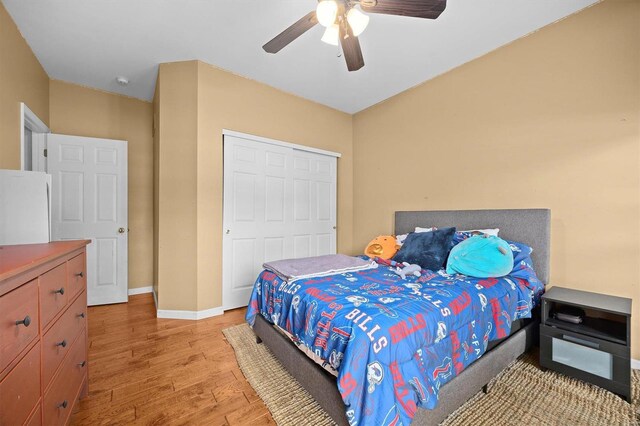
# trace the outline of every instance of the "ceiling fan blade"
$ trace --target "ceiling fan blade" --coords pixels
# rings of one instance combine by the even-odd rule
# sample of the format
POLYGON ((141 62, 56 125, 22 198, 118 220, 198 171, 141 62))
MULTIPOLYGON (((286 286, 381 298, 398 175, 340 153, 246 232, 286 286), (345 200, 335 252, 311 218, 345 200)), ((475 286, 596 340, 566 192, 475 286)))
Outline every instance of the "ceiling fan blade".
POLYGON ((315 11, 312 11, 286 29, 264 45, 263 48, 267 53, 276 53, 310 29, 318 23, 315 11))
POLYGON ((363 11, 370 13, 374 13, 414 17, 432 19, 437 19, 446 7, 446 0, 377 0, 377 3, 373 0, 368 1, 367 0, 359 2, 363 11))
POLYGON ((358 38, 353 35, 351 28, 347 25, 340 25, 340 31, 339 35, 341 44, 347 67, 349 71, 354 71, 358 70, 364 66, 364 61, 358 38))

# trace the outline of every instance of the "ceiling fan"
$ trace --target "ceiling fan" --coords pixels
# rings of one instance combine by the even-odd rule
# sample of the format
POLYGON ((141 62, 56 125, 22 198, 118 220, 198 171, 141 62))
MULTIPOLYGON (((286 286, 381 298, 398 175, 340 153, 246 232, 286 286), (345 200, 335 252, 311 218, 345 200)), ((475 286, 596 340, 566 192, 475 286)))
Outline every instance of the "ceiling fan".
POLYGON ((309 13, 297 21, 263 46, 264 50, 269 53, 276 53, 307 31, 319 23, 327 28, 321 40, 329 44, 341 45, 346 62, 349 71, 356 71, 364 66, 364 61, 358 38, 368 24, 370 18, 363 12, 433 19, 437 19, 446 7, 446 0, 319 0, 316 10, 309 13), (360 10, 355 6, 359 6, 360 10))

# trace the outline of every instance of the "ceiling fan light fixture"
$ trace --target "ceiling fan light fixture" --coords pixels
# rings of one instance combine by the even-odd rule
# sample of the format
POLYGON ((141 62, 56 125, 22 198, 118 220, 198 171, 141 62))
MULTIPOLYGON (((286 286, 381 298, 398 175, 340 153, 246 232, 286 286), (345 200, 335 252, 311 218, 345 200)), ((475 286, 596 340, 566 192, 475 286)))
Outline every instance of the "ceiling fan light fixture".
POLYGON ((358 36, 365 30, 368 25, 370 17, 365 14, 354 7, 348 11, 347 16, 347 20, 354 36, 358 36))
POLYGON ((321 39, 324 42, 331 45, 338 46, 339 42, 339 28, 337 24, 334 24, 328 27, 327 27, 321 39))
POLYGON ((333 0, 323 0, 318 3, 316 10, 316 16, 319 23, 327 28, 334 24, 337 16, 338 8, 337 3, 333 0))

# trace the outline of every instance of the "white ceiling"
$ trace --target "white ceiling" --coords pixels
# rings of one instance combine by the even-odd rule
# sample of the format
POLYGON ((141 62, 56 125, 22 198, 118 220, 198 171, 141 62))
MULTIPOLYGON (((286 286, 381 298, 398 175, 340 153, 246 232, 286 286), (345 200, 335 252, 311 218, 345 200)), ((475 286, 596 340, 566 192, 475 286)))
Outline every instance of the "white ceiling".
POLYGON ((153 99, 158 63, 197 59, 303 97, 349 113, 357 112, 482 55, 592 4, 599 0, 449 0, 447 8, 437 20, 432 20, 372 14, 369 26, 360 38, 365 64, 364 69, 349 73, 336 47, 320 42, 323 28, 318 25, 275 55, 265 53, 261 46, 316 6, 315 0, 1 0, 50 77, 147 100, 153 99), (115 83, 115 77, 120 75, 130 78, 130 84, 123 88, 115 83))

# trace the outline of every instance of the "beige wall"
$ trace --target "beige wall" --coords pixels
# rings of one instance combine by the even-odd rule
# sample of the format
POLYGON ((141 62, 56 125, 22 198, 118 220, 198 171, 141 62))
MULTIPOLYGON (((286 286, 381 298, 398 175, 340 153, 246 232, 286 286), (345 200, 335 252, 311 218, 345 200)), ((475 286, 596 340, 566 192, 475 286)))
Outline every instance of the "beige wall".
POLYGON ((229 129, 343 153, 338 163, 338 249, 343 252, 352 251, 352 135, 351 116, 230 73, 200 62, 192 61, 160 65, 160 154, 159 287, 160 293, 159 304, 161 309, 203 310, 221 305, 222 199, 222 129, 229 129), (163 263, 163 252, 174 262, 178 262, 179 268, 163 263))
POLYGON ((640 231, 640 1, 608 0, 360 113, 354 116, 354 188, 372 188, 376 191, 356 191, 354 198, 354 244, 361 248, 375 234, 392 232, 394 210, 549 207, 552 211, 552 249, 551 284, 634 298, 633 356, 640 358, 640 231))
POLYGON ((0 169, 20 169, 20 136, 21 132, 20 123, 20 102, 24 102, 41 120, 48 124, 49 120, 49 78, 22 36, 4 7, 0 2, 0 169))
POLYGON ((196 62, 180 62, 160 65, 159 76, 159 131, 158 176, 158 302, 159 309, 196 310, 197 298, 197 205, 201 202, 197 198, 197 94, 198 87, 196 62))
POLYGON ((54 133, 123 140, 128 141, 128 201, 129 223, 129 288, 151 286, 153 282, 153 141, 152 137, 153 107, 151 103, 59 81, 52 80, 49 87, 50 128, 54 133))
POLYGON ((223 192, 222 169, 222 129, 228 129, 342 153, 338 161, 338 189, 337 245, 340 252, 352 252, 353 206, 353 177, 352 120, 350 115, 283 92, 266 85, 229 73, 204 63, 198 62, 198 282, 206 285, 199 286, 198 309, 221 305, 222 199, 223 192))

